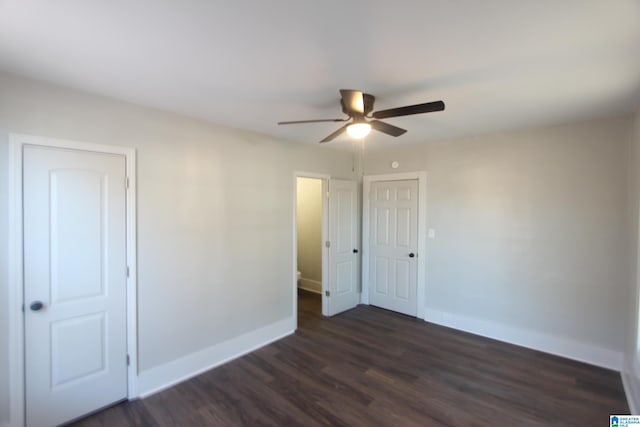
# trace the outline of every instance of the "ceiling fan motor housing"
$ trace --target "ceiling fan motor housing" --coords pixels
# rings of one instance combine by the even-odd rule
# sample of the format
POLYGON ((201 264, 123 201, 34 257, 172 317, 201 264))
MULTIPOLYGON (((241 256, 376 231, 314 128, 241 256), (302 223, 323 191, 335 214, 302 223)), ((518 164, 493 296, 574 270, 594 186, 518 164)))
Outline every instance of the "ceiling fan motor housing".
MULTIPOLYGON (((372 94, 363 93, 363 99, 364 111, 361 117, 367 116, 373 111, 375 98, 372 94)), ((360 116, 360 113, 348 109, 345 105, 342 98, 340 101, 342 107, 342 111, 347 115, 354 118, 360 116)))

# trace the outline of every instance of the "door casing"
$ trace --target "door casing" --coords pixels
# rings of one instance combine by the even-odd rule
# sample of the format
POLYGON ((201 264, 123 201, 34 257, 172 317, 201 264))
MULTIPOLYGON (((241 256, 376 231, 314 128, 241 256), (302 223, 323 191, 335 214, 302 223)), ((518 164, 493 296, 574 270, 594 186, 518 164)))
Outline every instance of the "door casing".
POLYGON ((418 225, 417 229, 418 239, 417 268, 417 318, 424 319, 425 315, 426 287, 426 218, 427 196, 426 188, 427 180, 427 172, 412 172, 393 174, 371 175, 367 175, 363 177, 362 240, 362 289, 361 300, 363 304, 369 304, 369 293, 370 289, 369 270, 370 242, 369 244, 370 222, 370 191, 372 182, 381 181, 418 180, 418 225))
POLYGON ((23 234, 22 186, 23 176, 23 146, 28 145, 123 155, 125 159, 126 174, 128 179, 128 189, 126 193, 126 254, 129 273, 127 280, 127 305, 126 309, 127 335, 127 351, 130 361, 127 373, 127 398, 132 399, 137 397, 137 286, 136 209, 136 153, 134 148, 71 141, 19 134, 9 134, 9 266, 9 367, 10 371, 9 384, 10 399, 9 406, 9 426, 24 426, 25 418, 24 345, 24 315, 23 234))

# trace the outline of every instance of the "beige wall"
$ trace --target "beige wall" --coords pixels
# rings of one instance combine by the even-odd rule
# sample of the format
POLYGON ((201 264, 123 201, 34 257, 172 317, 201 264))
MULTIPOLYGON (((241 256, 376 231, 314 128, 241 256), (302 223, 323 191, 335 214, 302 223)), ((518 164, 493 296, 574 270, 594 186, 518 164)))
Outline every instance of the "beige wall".
POLYGON ((631 412, 636 414, 640 409, 640 359, 638 355, 638 333, 640 286, 640 237, 639 216, 640 206, 640 109, 634 117, 634 126, 630 137, 629 162, 629 184, 628 188, 629 208, 629 295, 627 303, 626 326, 625 361, 623 379, 631 412))
MULTIPOLYGON (((188 356, 275 322, 290 319, 294 326, 293 299, 294 268, 293 229, 294 168, 353 180, 350 155, 324 147, 281 143, 257 134, 241 131, 0 73, 0 278, 0 423, 7 416, 8 396, 7 374, 8 330, 7 304, 8 248, 8 134, 15 133, 133 147, 137 149, 139 368, 143 374, 174 361, 192 361, 188 356)), ((168 370, 163 378, 182 375, 181 371, 168 370)))
POLYGON ((298 177, 297 182, 297 253, 298 269, 302 275, 301 287, 321 293, 322 273, 322 180, 298 177))
POLYGON ((435 321, 511 340, 522 339, 522 343, 595 362, 619 366, 625 339, 624 329, 628 286, 627 257, 628 253, 627 166, 628 136, 632 122, 627 119, 610 119, 534 130, 484 136, 440 143, 367 152, 365 160, 365 174, 427 170, 427 226, 435 230, 435 239, 427 239, 426 302, 428 317, 435 321), (401 166, 396 170, 389 168, 395 159, 401 166))

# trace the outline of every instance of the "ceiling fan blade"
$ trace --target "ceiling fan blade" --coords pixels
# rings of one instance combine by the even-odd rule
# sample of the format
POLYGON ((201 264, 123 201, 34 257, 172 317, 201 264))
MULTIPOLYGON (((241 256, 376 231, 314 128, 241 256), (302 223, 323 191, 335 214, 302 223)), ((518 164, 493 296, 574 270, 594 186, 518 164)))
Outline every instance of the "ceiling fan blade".
POLYGON ((407 130, 400 128, 378 120, 374 120, 369 122, 372 128, 376 130, 387 134, 392 136, 397 137, 407 132, 407 130))
POLYGON ((355 113, 357 115, 363 115, 365 110, 363 93, 361 91, 353 90, 347 90, 341 89, 340 91, 342 99, 343 106, 349 116, 351 112, 355 113))
POLYGON ((445 110, 445 105, 443 101, 432 102, 401 107, 378 111, 374 112, 372 115, 373 118, 380 119, 403 116, 440 111, 445 110))
POLYGON ((298 124, 309 123, 330 122, 340 122, 349 121, 349 117, 344 119, 318 119, 312 120, 290 121, 284 121, 278 122, 278 125, 283 125, 298 124))
POLYGON ((323 143, 328 142, 334 139, 338 136, 345 131, 348 126, 348 125, 349 124, 345 125, 340 128, 320 141, 320 143, 323 143))

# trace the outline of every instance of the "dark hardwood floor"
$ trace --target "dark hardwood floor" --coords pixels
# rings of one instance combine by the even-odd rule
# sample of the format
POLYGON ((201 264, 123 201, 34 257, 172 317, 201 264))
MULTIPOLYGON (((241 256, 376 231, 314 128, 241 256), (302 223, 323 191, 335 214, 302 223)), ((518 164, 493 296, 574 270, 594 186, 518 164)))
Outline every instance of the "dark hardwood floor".
POLYGON ((362 306, 332 318, 321 318, 319 295, 302 292, 299 298, 299 329, 295 334, 245 356, 143 400, 123 403, 86 418, 75 424, 79 426, 318 426, 323 425, 344 426, 608 426, 609 414, 627 414, 628 410, 619 373, 449 329, 373 307, 362 306))

